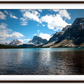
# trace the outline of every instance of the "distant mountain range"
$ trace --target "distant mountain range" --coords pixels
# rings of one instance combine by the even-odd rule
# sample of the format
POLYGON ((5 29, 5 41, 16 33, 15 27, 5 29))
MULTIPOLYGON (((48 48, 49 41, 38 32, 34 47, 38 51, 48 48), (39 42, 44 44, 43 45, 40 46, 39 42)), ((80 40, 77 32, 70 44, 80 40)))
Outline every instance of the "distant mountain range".
POLYGON ((32 40, 31 40, 26 44, 20 45, 17 47, 34 47, 43 45, 48 42, 47 41, 46 39, 42 39, 42 38, 38 36, 34 36, 32 40))
POLYGON ((24 44, 18 40, 16 39, 15 39, 10 43, 8 44, 12 46, 23 47, 84 47, 84 18, 76 18, 76 19, 73 23, 72 25, 68 25, 61 30, 63 31, 57 32, 54 34, 53 35, 49 40, 48 42, 47 40, 42 38, 38 36, 34 36, 33 39, 26 44, 24 44))

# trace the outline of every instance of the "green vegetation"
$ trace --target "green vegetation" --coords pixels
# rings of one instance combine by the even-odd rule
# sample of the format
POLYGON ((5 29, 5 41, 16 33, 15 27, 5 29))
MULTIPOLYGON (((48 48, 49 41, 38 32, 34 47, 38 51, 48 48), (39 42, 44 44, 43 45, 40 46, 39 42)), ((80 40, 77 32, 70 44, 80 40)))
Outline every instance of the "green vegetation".
POLYGON ((0 44, 0 49, 7 49, 18 48, 26 48, 24 47, 19 47, 6 45, 0 44))

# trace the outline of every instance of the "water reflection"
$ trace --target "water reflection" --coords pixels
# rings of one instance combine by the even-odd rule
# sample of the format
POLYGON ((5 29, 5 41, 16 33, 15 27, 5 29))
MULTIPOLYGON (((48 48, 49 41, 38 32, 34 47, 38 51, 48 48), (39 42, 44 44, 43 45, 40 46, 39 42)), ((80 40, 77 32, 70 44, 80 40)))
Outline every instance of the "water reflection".
POLYGON ((27 75, 83 75, 84 73, 84 49, 67 48, 61 48, 63 49, 59 48, 40 48, 38 49, 1 49, 0 52, 0 74, 11 75, 24 75, 22 74, 27 75))

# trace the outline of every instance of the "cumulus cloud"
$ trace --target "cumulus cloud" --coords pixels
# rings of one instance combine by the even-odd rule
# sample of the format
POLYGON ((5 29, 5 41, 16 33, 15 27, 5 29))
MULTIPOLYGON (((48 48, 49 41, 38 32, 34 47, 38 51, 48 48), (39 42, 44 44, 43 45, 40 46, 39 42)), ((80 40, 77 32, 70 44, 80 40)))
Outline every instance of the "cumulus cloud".
POLYGON ((14 32, 11 34, 9 34, 9 37, 12 38, 17 38, 24 37, 24 35, 18 32, 14 32))
POLYGON ((4 13, 8 15, 8 13, 5 9, 4 13))
POLYGON ((6 15, 2 12, 0 10, 0 19, 5 20, 6 20, 6 15))
POLYGON ((10 13, 10 17, 15 19, 19 19, 18 18, 10 13))
MULTIPOLYGON (((63 21, 63 17, 67 18, 69 21, 71 18, 68 12, 66 11, 68 10, 63 9, 65 10, 53 9, 52 10, 59 13, 57 14, 58 13, 54 14, 48 14, 44 16, 40 16, 40 13, 38 12, 40 10, 41 11, 39 8, 38 11, 31 9, 33 10, 30 9, 28 10, 25 9, 22 9, 21 12, 23 13, 23 17, 20 18, 21 22, 22 20, 21 25, 25 25, 24 26, 28 24, 28 21, 26 20, 32 20, 42 24, 42 25, 42 26, 46 26, 43 24, 42 23, 44 22, 47 23, 47 27, 50 29, 55 30, 53 31, 62 30, 62 28, 66 26, 66 25, 70 25, 64 20, 63 21)), ((38 24, 37 26, 39 26, 38 24)), ((50 8, 50 10, 51 10, 51 9, 50 8)))
POLYGON ((3 40, 5 40, 5 38, 1 38, 0 36, 0 41, 3 40))
POLYGON ((66 11, 68 10, 63 9, 65 10, 60 10, 59 13, 60 16, 65 17, 69 20, 71 19, 71 18, 68 12, 66 11))
POLYGON ((36 30, 39 32, 36 34, 34 34, 34 36, 38 36, 44 39, 48 40, 52 37, 51 36, 50 34, 40 32, 40 30, 36 30))
POLYGON ((46 22, 47 23, 47 27, 50 29, 53 29, 55 31, 59 29, 61 30, 61 29, 67 25, 69 24, 65 22, 59 14, 55 14, 57 15, 46 15, 42 17, 41 18, 42 22, 46 22))
POLYGON ((6 28, 7 24, 3 23, 1 23, 0 28, 1 29, 2 28, 6 28))
POLYGON ((44 33, 40 33, 39 35, 41 38, 49 40, 51 37, 51 35, 44 33))
POLYGON ((7 38, 17 38, 24 37, 24 35, 18 32, 15 32, 10 29, 7 28, 7 24, 3 23, 1 23, 0 26, 0 41, 3 40, 5 40, 7 38))
POLYGON ((42 9, 38 9, 39 12, 42 12, 42 9))
POLYGON ((40 13, 34 10, 29 9, 31 10, 23 10, 22 8, 21 12, 23 13, 23 17, 20 18, 21 21, 22 19, 22 21, 26 26, 25 21, 26 23, 28 19, 31 20, 41 23, 40 18, 39 20, 40 14, 40 13))
POLYGON ((7 38, 8 36, 8 32, 9 34, 12 30, 7 28, 7 24, 3 23, 1 23, 0 28, 0 38, 7 38))
POLYGON ((40 14, 36 11, 32 12, 32 13, 28 11, 27 10, 23 16, 29 18, 30 20, 34 20, 35 21, 40 22, 39 15, 40 14))
POLYGON ((28 22, 26 21, 29 19, 25 18, 21 17, 23 18, 20 18, 21 22, 21 25, 26 26, 28 22))
POLYGON ((17 39, 22 42, 22 43, 30 41, 32 39, 17 39))

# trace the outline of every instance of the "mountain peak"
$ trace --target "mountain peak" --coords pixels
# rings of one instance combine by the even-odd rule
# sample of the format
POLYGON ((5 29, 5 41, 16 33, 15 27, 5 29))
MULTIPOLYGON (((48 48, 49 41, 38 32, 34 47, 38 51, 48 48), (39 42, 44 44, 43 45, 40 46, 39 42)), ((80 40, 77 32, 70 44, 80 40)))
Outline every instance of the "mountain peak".
POLYGON ((19 40, 16 39, 13 40, 14 42, 19 40))
POLYGON ((14 46, 20 45, 23 44, 22 42, 16 39, 13 40, 13 41, 9 43, 9 45, 14 46))
POLYGON ((47 40, 40 37, 36 35, 35 35, 31 41, 27 43, 29 43, 32 44, 30 43, 37 45, 41 45, 47 43, 47 40))
POLYGON ((84 22, 84 18, 76 18, 72 25, 77 25, 84 22))

